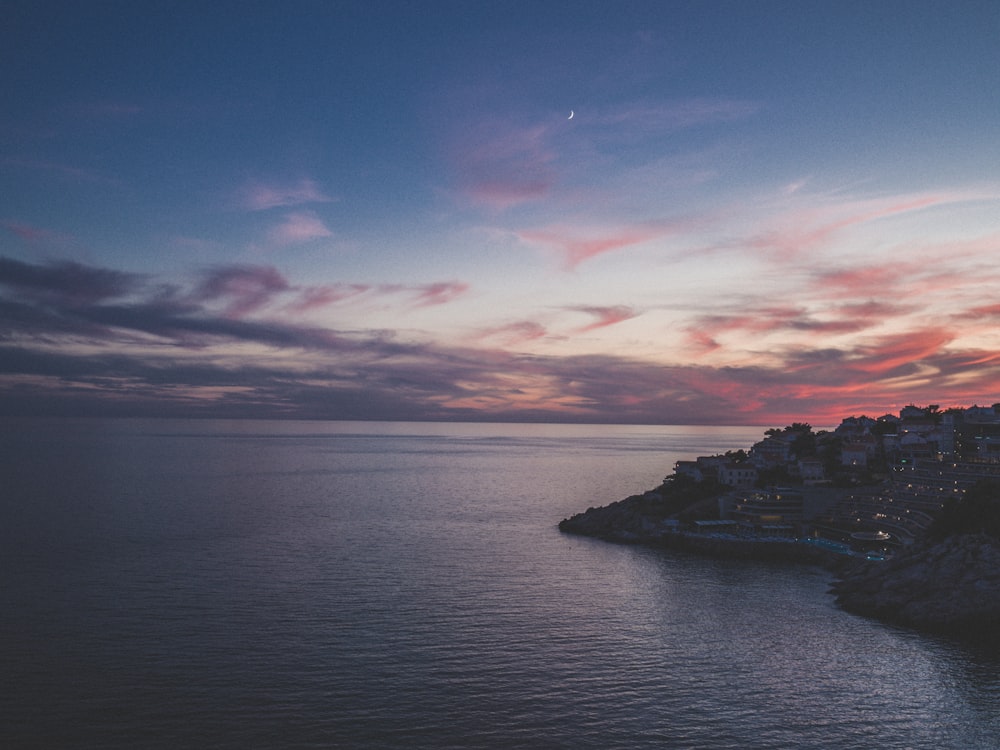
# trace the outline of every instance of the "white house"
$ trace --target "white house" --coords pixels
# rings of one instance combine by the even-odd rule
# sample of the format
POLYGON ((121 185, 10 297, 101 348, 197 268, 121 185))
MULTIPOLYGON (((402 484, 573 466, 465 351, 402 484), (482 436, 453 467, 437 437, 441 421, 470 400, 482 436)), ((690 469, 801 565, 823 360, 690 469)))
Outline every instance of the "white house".
POLYGON ((825 473, 823 463, 820 459, 811 458, 807 459, 800 459, 798 463, 799 474, 804 484, 815 484, 825 480, 825 473))
POLYGON ((719 466, 718 479, 720 483, 733 487, 744 488, 752 488, 756 482, 758 477, 757 469, 752 464, 746 463, 737 464, 735 463, 729 463, 719 466))

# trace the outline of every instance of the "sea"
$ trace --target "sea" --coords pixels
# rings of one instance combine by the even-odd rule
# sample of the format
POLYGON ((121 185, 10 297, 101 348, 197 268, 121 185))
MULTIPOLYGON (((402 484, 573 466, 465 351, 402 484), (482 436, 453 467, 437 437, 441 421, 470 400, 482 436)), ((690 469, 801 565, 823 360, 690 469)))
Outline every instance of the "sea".
POLYGON ((561 534, 556 525, 566 516, 656 487, 678 460, 748 446, 762 436, 762 428, 732 427, 89 419, 0 421, 0 748, 653 748, 994 749, 1000 747, 1000 655, 994 647, 921 634, 842 612, 828 592, 832 574, 820 568, 714 559, 561 534))

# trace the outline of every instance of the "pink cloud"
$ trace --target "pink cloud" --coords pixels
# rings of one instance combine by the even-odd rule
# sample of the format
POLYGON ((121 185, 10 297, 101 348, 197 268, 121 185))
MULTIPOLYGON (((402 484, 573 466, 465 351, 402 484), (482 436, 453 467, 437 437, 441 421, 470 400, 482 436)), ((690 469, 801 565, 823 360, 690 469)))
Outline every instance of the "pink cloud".
MULTIPOLYGON (((984 365, 1000 364, 1000 352, 987 352, 970 355, 968 359, 962 363, 962 367, 980 367, 984 365)), ((985 372, 987 382, 992 381, 992 373, 985 372)))
POLYGON ((929 358, 938 353, 955 338, 951 331, 941 328, 932 328, 883 338, 872 345, 859 347, 857 356, 850 358, 850 366, 863 372, 881 374, 905 365, 913 364, 929 358))
POLYGON ((300 290, 298 298, 284 308, 288 311, 294 313, 305 313, 332 305, 347 299, 354 298, 364 294, 372 289, 371 285, 365 284, 335 284, 330 285, 306 287, 300 290))
POLYGON ((512 180, 508 179, 484 180, 466 186, 466 193, 474 203, 483 204, 497 210, 501 210, 545 196, 552 187, 552 181, 544 177, 540 177, 535 180, 512 180))
POLYGON ((853 320, 865 325, 877 325, 896 317, 900 317, 911 313, 914 308, 910 305, 906 305, 868 300, 868 301, 844 305, 834 308, 835 313, 840 315, 849 320, 853 320))
POLYGON ((291 313, 304 313, 349 300, 369 300, 400 295, 410 295, 410 306, 418 308, 446 304, 466 293, 470 287, 467 283, 458 281, 444 281, 418 285, 349 283, 289 288, 297 293, 297 298, 282 308, 291 313))
POLYGON ((285 246, 299 244, 313 240, 333 236, 333 232, 329 230, 319 217, 312 211, 301 211, 287 214, 283 222, 269 231, 268 236, 273 245, 285 246))
POLYGON ((899 262, 884 264, 823 271, 818 272, 813 280, 815 285, 839 297, 870 297, 884 295, 894 289, 900 281, 901 271, 899 262))
POLYGON ((181 301, 189 304, 202 305, 209 303, 220 303, 224 305, 222 313, 226 318, 240 318, 250 315, 285 299, 277 309, 289 314, 302 314, 350 300, 367 299, 408 294, 411 307, 429 307, 448 303, 466 293, 470 287, 466 282, 446 281, 415 285, 392 284, 340 283, 325 285, 293 285, 273 266, 217 266, 206 272, 194 290, 181 301))
POLYGON ((548 143, 549 130, 545 126, 521 127, 491 123, 462 135, 453 148, 452 157, 460 189, 473 202, 500 210, 544 196, 549 192, 556 180, 554 167, 555 153, 548 143))
POLYGON ((519 238, 528 243, 545 245, 556 249, 564 258, 567 270, 574 269, 583 262, 599 255, 641 243, 667 234, 672 228, 649 225, 625 228, 609 233, 602 233, 595 236, 583 236, 580 229, 557 225, 545 229, 524 231, 518 233, 519 238))
POLYGON ((910 296, 918 294, 927 295, 942 291, 953 294, 956 289, 996 281, 1000 276, 990 255, 986 253, 964 259, 970 262, 963 265, 957 249, 942 248, 939 254, 920 253, 914 250, 903 249, 906 259, 871 265, 859 265, 848 268, 818 269, 813 272, 812 285, 827 298, 846 299, 886 297, 904 292, 910 296), (942 253, 949 259, 947 267, 940 262, 942 253))
POLYGON ((826 307, 821 314, 801 307, 789 306, 767 306, 745 309, 738 313, 703 315, 695 319, 686 332, 688 343, 704 354, 721 349, 720 336, 726 334, 736 334, 749 340, 771 333, 791 333, 829 336, 839 334, 857 333, 885 323, 895 317, 904 315, 910 311, 907 307, 872 301, 861 303, 826 307))
POLYGON ((606 307, 577 307, 571 309, 593 316, 597 320, 578 329, 576 333, 586 333, 623 322, 639 315, 633 308, 623 305, 606 307))
POLYGON ((974 307, 957 317, 972 319, 993 318, 1000 318, 1000 302, 993 304, 974 307))
POLYGON ((646 104, 630 107, 617 107, 603 111, 579 112, 572 123, 567 122, 564 115, 549 118, 540 123, 527 124, 515 122, 513 118, 494 118, 474 124, 464 123, 463 129, 455 134, 447 152, 454 169, 456 183, 463 196, 471 202, 496 210, 503 210, 549 196, 559 184, 567 171, 580 169, 594 161, 608 159, 609 149, 599 144, 614 144, 624 141, 641 141, 669 132, 709 123, 728 121, 744 118, 758 111, 759 105, 747 101, 701 98, 674 102, 646 104))
POLYGON ((700 326, 696 326, 687 331, 687 339, 690 345, 704 354, 714 352, 721 349, 721 344, 715 337, 712 332, 705 330, 700 326))
POLYGON ((286 292, 291 289, 291 285, 278 270, 272 267, 256 266, 230 266, 216 268, 209 271, 192 294, 192 299, 201 302, 221 301, 227 304, 222 314, 228 318, 241 318, 268 305, 276 295, 286 292))
POLYGON ((787 259, 824 245, 837 233, 848 228, 891 216, 953 201, 955 196, 939 195, 899 199, 890 203, 883 201, 870 201, 827 209, 809 209, 785 218, 780 227, 764 231, 753 237, 746 243, 749 247, 774 253, 778 259, 787 259), (830 220, 829 214, 845 209, 851 210, 846 216, 830 220))
POLYGON ((716 352, 723 347, 718 337, 725 334, 736 332, 759 334, 789 327, 789 321, 801 317, 801 311, 784 311, 780 315, 774 312, 766 314, 761 310, 747 310, 737 314, 723 314, 703 315, 696 318, 686 332, 688 343, 702 353, 716 352))
POLYGON ((480 341, 494 339, 504 346, 512 346, 531 341, 541 339, 547 335, 547 328, 537 321, 524 320, 493 328, 480 331, 477 337, 480 341))
POLYGON ((470 287, 467 283, 456 281, 438 282, 412 288, 416 293, 415 306, 424 307, 445 304, 466 293, 470 287))
POLYGON ((255 182, 244 186, 239 193, 239 202, 242 207, 252 211, 257 211, 280 207, 286 207, 319 202, 331 202, 336 199, 326 195, 313 180, 304 178, 293 184, 278 185, 255 182))
POLYGON ((5 221, 0 224, 5 229, 26 242, 33 243, 43 242, 61 238, 61 236, 49 230, 43 229, 19 222, 5 221))

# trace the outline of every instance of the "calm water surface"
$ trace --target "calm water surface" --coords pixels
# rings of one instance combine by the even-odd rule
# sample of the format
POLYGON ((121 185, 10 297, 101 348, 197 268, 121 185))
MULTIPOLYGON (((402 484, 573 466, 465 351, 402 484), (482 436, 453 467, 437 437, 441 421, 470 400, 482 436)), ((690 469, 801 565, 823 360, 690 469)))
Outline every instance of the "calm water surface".
POLYGON ((749 446, 763 432, 758 428, 627 427, 362 423, 115 421, 0 422, 0 670, 0 745, 11 747, 831 748, 1000 748, 1000 655, 886 626, 839 612, 828 595, 829 574, 815 569, 717 561, 564 536, 555 527, 561 517, 656 486, 679 458, 749 446))

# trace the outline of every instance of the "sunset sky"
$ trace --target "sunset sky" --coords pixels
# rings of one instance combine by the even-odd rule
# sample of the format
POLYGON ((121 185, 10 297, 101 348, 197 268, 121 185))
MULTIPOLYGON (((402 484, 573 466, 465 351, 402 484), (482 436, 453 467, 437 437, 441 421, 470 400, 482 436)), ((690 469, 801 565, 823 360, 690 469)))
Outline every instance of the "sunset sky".
POLYGON ((1000 2, 983 1, 695 2, 53 2, 5 2, 0 32, 0 414, 427 419, 640 423, 836 424, 842 416, 894 412, 909 403, 955 406, 1000 402, 1000 2))

